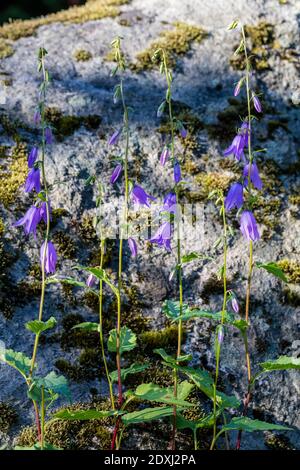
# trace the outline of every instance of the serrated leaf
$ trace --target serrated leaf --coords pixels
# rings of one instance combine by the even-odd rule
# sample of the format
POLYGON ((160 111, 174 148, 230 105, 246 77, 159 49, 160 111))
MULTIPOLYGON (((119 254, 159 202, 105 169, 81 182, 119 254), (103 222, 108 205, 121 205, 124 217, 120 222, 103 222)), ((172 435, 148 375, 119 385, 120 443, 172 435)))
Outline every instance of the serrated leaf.
POLYGON ((273 424, 258 420, 253 420, 249 418, 245 417, 234 417, 229 423, 222 427, 222 431, 239 430, 249 432, 259 431, 276 430, 290 430, 293 429, 286 426, 273 424))
POLYGON ((56 412, 53 416, 53 418, 67 420, 78 420, 83 421, 95 419, 101 419, 121 415, 123 412, 116 410, 102 411, 90 409, 91 410, 79 410, 75 411, 66 409, 56 412))
POLYGON ((54 317, 50 317, 46 322, 38 320, 33 320, 26 323, 25 325, 27 329, 37 335, 47 330, 55 327, 57 323, 56 319, 54 317))
MULTIPOLYGON (((135 333, 133 333, 131 329, 130 329, 125 326, 124 325, 121 329, 120 334, 120 354, 131 350, 135 348, 137 344, 136 343, 137 338, 136 337, 135 333)), ((117 331, 118 330, 114 329, 109 332, 108 345, 108 350, 111 352, 117 352, 117 331)))
MULTIPOLYGON (((148 368, 149 368, 150 364, 133 364, 128 368, 122 368, 121 371, 121 377, 122 381, 125 380, 128 375, 133 374, 144 371, 148 368)), ((117 382, 118 380, 118 371, 116 370, 109 374, 112 382, 117 382)))
POLYGON ((67 380, 64 376, 56 374, 54 371, 52 371, 43 378, 38 378, 33 381, 28 391, 28 397, 36 401, 41 402, 42 398, 42 389, 44 389, 44 397, 45 401, 52 401, 59 396, 66 396, 69 400, 71 396, 67 380), (53 396, 57 395, 57 397, 53 396))
POLYGON ((89 331, 94 331, 99 332, 100 325, 98 323, 92 322, 83 322, 81 323, 76 325, 71 329, 81 329, 89 331))
POLYGON ((26 379, 26 378, 29 374, 31 366, 31 359, 26 356, 22 353, 21 352, 17 352, 11 349, 2 349, 4 350, 0 350, 0 359, 1 361, 6 363, 20 372, 22 376, 26 379))
POLYGON ((283 281, 287 283, 288 283, 288 280, 281 268, 274 262, 265 263, 261 263, 257 262, 256 265, 257 268, 264 269, 268 272, 272 274, 283 281))
POLYGON ((270 360, 259 364, 265 373, 266 372, 278 370, 299 369, 300 369, 300 358, 296 358, 287 356, 280 356, 280 357, 274 360, 270 360))
MULTIPOLYGON (((142 384, 137 387, 133 394, 137 399, 144 400, 152 401, 161 403, 170 404, 182 407, 190 407, 195 406, 188 402, 183 399, 177 398, 174 397, 174 390, 172 387, 164 388, 152 383, 147 384, 142 384)), ((187 390, 184 385, 184 389, 181 390, 183 395, 187 390)))
POLYGON ((174 410, 173 407, 154 407, 152 408, 148 408, 123 415, 122 418, 123 423, 127 426, 131 424, 136 424, 138 423, 161 419, 173 415, 174 410))

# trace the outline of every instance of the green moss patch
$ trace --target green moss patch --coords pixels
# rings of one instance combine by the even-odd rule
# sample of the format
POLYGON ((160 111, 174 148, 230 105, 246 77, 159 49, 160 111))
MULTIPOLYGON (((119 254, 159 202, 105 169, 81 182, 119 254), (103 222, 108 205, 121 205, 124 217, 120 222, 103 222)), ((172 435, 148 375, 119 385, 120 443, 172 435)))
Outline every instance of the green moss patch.
POLYGON ((206 31, 202 28, 197 26, 180 22, 173 23, 174 29, 162 31, 157 39, 152 42, 148 48, 140 52, 136 56, 136 62, 130 66, 134 71, 139 72, 145 70, 150 70, 158 66, 152 60, 154 52, 158 49, 164 49, 166 53, 169 66, 174 67, 176 64, 177 58, 187 53, 191 48, 193 42, 201 42, 207 35, 206 31))
POLYGON ((68 116, 64 115, 58 108, 54 107, 49 107, 46 109, 45 116, 46 120, 54 127, 54 133, 58 140, 62 140, 67 137, 71 135, 82 126, 86 127, 88 129, 95 129, 99 126, 101 122, 101 118, 97 115, 79 116, 68 116))
POLYGON ((284 273, 288 278, 289 282, 293 283, 298 284, 300 283, 300 263, 294 260, 283 259, 283 260, 278 261, 277 263, 283 271, 284 273))
POLYGON ((80 50, 76 50, 73 55, 74 59, 78 62, 82 62, 89 61, 92 57, 92 53, 89 51, 82 49, 78 49, 80 50))
POLYGON ((11 204, 15 201, 19 187, 25 182, 27 175, 28 171, 27 162, 27 147, 25 143, 20 143, 12 148, 12 156, 7 158, 7 165, 5 169, 1 168, 0 173, 0 203, 1 201, 5 207, 11 204))
POLYGON ((14 51, 14 50, 10 44, 6 41, 4 39, 0 38, 0 59, 3 59, 13 55, 14 51))
POLYGON ((13 407, 7 403, 3 402, 0 402, 0 431, 6 433, 8 432, 12 425, 16 423, 18 417, 17 413, 13 407))

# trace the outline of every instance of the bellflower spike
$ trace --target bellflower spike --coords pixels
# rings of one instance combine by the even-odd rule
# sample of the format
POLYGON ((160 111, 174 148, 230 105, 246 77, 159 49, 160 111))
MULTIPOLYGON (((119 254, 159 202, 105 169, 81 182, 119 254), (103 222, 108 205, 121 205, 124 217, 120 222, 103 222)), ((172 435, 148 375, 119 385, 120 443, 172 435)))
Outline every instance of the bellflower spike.
POLYGON ((138 253, 138 249, 137 244, 134 238, 130 237, 128 239, 128 243, 131 253, 132 257, 136 257, 138 253))
POLYGON ((37 127, 41 122, 41 115, 39 110, 36 110, 34 114, 34 119, 33 117, 34 123, 37 127))
POLYGON ((121 164, 118 164, 115 168, 112 174, 110 179, 110 183, 113 184, 117 181, 121 173, 123 168, 121 164))
POLYGON ((33 168, 34 164, 37 159, 38 155, 38 149, 37 147, 33 147, 30 152, 28 158, 28 166, 29 168, 33 168))
POLYGON ((263 185, 261 178, 260 178, 257 166, 254 162, 250 164, 252 165, 248 164, 244 167, 243 175, 244 179, 244 185, 247 186, 248 184, 249 170, 249 166, 250 168, 250 179, 253 185, 256 189, 261 190, 263 185))
POLYGON ((165 165, 169 158, 170 154, 169 148, 167 147, 165 147, 162 152, 160 158, 160 163, 163 167, 165 165))
POLYGON ((223 153, 224 156, 228 156, 232 154, 235 156, 238 161, 240 161, 244 154, 244 148, 249 145, 248 144, 249 125, 245 122, 243 122, 238 134, 234 138, 231 145, 226 149, 223 153))
POLYGON ((45 141, 47 145, 52 145, 53 143, 53 135, 52 131, 50 127, 47 127, 45 130, 45 141))
POLYGON ((225 207, 227 211, 231 210, 235 207, 238 209, 242 207, 243 203, 243 188, 242 184, 238 183, 234 183, 230 188, 228 193, 225 199, 225 207))
POLYGON ((39 207, 38 209, 36 206, 31 206, 27 211, 25 215, 14 224, 15 227, 22 226, 23 224, 25 233, 27 235, 31 233, 35 236, 36 236, 36 232, 37 226, 41 219, 39 207))
POLYGON ((44 262, 45 270, 46 274, 55 273, 56 268, 57 256, 56 251, 54 245, 50 242, 44 241, 44 242, 41 247, 40 252, 40 257, 41 265, 42 267, 44 262), (45 260, 44 257, 44 250, 45 252, 45 260), (46 251, 45 248, 45 243, 46 245, 46 251))
POLYGON ((174 193, 168 193, 164 199, 164 203, 162 207, 161 208, 160 212, 163 212, 176 213, 176 194, 174 193))
POLYGON ((116 145, 120 137, 122 132, 122 128, 121 128, 117 130, 116 130, 109 139, 108 144, 111 145, 116 145))
POLYGON ((260 101, 258 97, 253 93, 252 92, 252 97, 255 110, 259 113, 263 112, 262 111, 262 106, 260 101))
POLYGON ((181 180, 181 170, 179 162, 176 162, 174 166, 174 180, 177 185, 181 180))
POLYGON ((239 305, 237 300, 236 297, 232 297, 231 302, 232 307, 234 311, 234 312, 238 313, 239 311, 239 305))
POLYGON ((164 247, 167 251, 171 251, 171 243, 170 245, 171 239, 171 226, 170 222, 166 222, 162 224, 154 235, 150 240, 151 243, 154 243, 164 247))
POLYGON ((241 216, 240 221, 240 229, 244 237, 245 238, 249 241, 255 241, 260 239, 260 234, 259 234, 255 218, 251 211, 244 211, 241 216))
POLYGON ((144 205, 148 207, 150 207, 148 200, 154 200, 156 199, 152 196, 146 193, 142 187, 137 185, 135 185, 132 190, 132 196, 134 204, 138 206, 142 206, 144 205))
MULTIPOLYGON (((47 209, 46 202, 42 202, 39 208, 40 215, 40 219, 47 223, 47 209)), ((51 214, 51 208, 50 201, 48 202, 49 208, 50 221, 52 219, 51 214)))
POLYGON ((33 168, 29 173, 26 180, 25 185, 25 192, 29 193, 30 192, 33 190, 34 190, 38 193, 39 193, 41 189, 40 178, 40 170, 35 168, 33 168))
POLYGON ((97 280, 97 278, 91 273, 88 277, 86 281, 86 283, 87 287, 91 288, 96 284, 97 280))

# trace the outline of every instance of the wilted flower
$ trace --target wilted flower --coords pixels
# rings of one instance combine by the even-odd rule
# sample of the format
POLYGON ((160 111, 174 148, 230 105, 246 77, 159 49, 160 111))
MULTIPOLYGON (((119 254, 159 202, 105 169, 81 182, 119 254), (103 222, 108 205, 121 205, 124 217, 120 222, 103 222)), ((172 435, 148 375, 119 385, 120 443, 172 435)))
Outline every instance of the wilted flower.
POLYGON ((176 162, 174 166, 174 180, 177 185, 181 180, 181 170, 179 162, 176 162))
POLYGON ((137 244, 134 238, 130 237, 128 239, 128 243, 131 253, 132 256, 135 257, 136 257, 138 253, 138 249, 137 244))
POLYGON ((252 92, 252 97, 255 110, 259 113, 263 112, 262 111, 262 106, 260 101, 258 97, 253 93, 252 92))
POLYGON ((235 184, 232 184, 227 195, 225 199, 225 207, 227 211, 231 210, 235 207, 238 209, 242 207, 243 203, 243 188, 242 184, 238 183, 233 183, 235 184))
POLYGON ((34 114, 34 123, 37 127, 41 122, 41 115, 39 110, 36 110, 34 114))
POLYGON ((250 179, 253 185, 256 189, 261 190, 263 185, 262 182, 261 178, 260 178, 257 166, 255 163, 248 163, 244 168, 243 174, 244 180, 244 185, 247 186, 248 184, 249 168, 250 166, 250 179))
POLYGON ((244 122, 243 123, 238 133, 233 139, 232 143, 223 153, 224 156, 228 156, 232 154, 235 156, 238 161, 240 160, 243 155, 244 149, 248 144, 249 134, 249 127, 248 123, 244 122))
POLYGON ((165 247, 167 251, 171 251, 171 243, 170 245, 171 239, 171 226, 170 222, 166 222, 162 224, 154 235, 150 240, 151 243, 155 243, 159 245, 159 246, 163 246, 165 247))
POLYGON ((30 192, 33 190, 34 190, 38 193, 39 193, 41 189, 40 178, 40 170, 37 168, 33 168, 29 173, 26 180, 25 185, 25 192, 29 193, 30 192))
POLYGON ((108 143, 109 145, 113 145, 117 144, 117 143, 122 132, 122 128, 121 128, 117 130, 116 130, 109 139, 108 143))
POLYGON ((234 311, 234 312, 238 313, 239 311, 239 305, 237 300, 235 296, 233 296, 231 300, 231 304, 234 311))
MULTIPOLYGON (((40 218, 42 221, 43 219, 46 224, 47 222, 47 206, 45 201, 43 201, 40 206, 39 209, 40 214, 40 218)), ((51 208, 50 201, 48 203, 49 211, 50 221, 51 219, 51 208)))
POLYGON ((115 168, 112 174, 110 179, 110 183, 113 184, 117 181, 122 171, 122 167, 123 168, 121 164, 118 164, 115 168))
POLYGON ((44 262, 45 271, 47 274, 54 273, 56 268, 57 256, 55 248, 51 241, 45 241, 44 242, 41 247, 40 252, 40 257, 41 265, 42 267, 44 262), (44 256, 44 251, 45 253, 45 259, 44 256), (45 249, 45 245, 46 243, 46 247, 45 249))
POLYGON ((86 285, 90 288, 91 288, 96 284, 97 280, 97 279, 91 272, 88 277, 86 281, 86 285))
POLYGON ((161 209, 161 212, 166 212, 175 213, 176 211, 176 194, 174 193, 169 193, 165 196, 164 201, 164 203, 161 209))
POLYGON ((35 237, 36 236, 36 232, 37 226, 41 219, 40 211, 38 207, 34 206, 31 206, 27 211, 25 215, 14 224, 15 228, 16 227, 24 225, 24 230, 26 234, 33 233, 35 237))
POLYGON ((150 207, 148 200, 148 199, 152 200, 156 200, 155 199, 153 196, 147 194, 141 186, 135 185, 132 190, 132 196, 134 204, 135 204, 139 206, 144 205, 148 207, 150 207))
POLYGON ((169 148, 167 147, 165 147, 162 152, 160 158, 160 162, 163 167, 168 160, 170 155, 170 153, 169 148))
POLYGON ((53 136, 52 129, 50 127, 46 127, 45 132, 45 141, 47 145, 51 145, 53 142, 53 136))
POLYGON ((253 241, 259 240, 260 236, 258 230, 255 218, 251 211, 245 211, 241 214, 240 225, 240 229, 243 235, 248 241, 252 240, 253 241))
POLYGON ((29 168, 33 168, 35 162, 38 156, 38 149, 37 147, 33 147, 30 152, 28 158, 28 166, 29 168))

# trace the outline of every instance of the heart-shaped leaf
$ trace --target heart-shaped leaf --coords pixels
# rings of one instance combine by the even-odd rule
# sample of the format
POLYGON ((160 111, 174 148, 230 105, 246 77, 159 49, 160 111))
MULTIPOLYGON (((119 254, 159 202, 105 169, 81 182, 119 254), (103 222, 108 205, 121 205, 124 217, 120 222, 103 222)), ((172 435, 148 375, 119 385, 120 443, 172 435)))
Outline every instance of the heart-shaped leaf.
MULTIPOLYGON (((133 333, 131 329, 130 329, 125 326, 124 325, 121 329, 120 334, 120 354, 131 350, 135 348, 137 339, 135 333, 133 333)), ((110 331, 108 341, 108 350, 111 352, 117 352, 117 331, 118 330, 114 329, 110 331)))
POLYGON ((33 320, 26 323, 25 325, 27 329, 37 335, 47 330, 55 327, 57 323, 56 319, 54 317, 50 317, 46 322, 38 320, 33 320))

